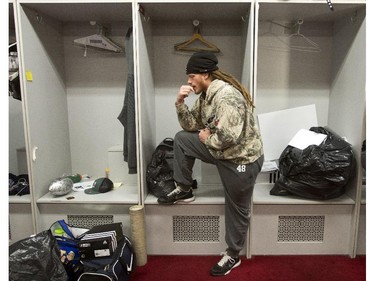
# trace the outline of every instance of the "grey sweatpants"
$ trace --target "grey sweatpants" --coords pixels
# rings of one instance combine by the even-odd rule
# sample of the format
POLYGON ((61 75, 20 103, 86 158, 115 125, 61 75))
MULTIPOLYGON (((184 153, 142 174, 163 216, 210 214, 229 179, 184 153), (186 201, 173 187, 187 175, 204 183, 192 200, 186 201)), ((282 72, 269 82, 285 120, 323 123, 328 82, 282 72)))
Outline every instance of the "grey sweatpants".
POLYGON ((198 132, 193 132, 181 131, 176 134, 174 141, 174 179, 180 186, 185 187, 191 186, 193 182, 192 171, 195 159, 199 159, 205 162, 216 165, 224 187, 225 199, 225 239, 228 247, 226 252, 232 256, 237 256, 242 249, 244 245, 249 224, 250 208, 250 203, 256 178, 261 169, 263 163, 264 157, 260 157, 256 162, 244 165, 239 165, 229 161, 216 159, 211 155, 206 146, 199 141, 198 132))

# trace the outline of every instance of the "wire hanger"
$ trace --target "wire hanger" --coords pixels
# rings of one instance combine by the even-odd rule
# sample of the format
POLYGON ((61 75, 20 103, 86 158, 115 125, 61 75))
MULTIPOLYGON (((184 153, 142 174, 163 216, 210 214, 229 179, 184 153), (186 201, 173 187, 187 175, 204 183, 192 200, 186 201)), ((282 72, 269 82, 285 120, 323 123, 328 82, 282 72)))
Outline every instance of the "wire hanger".
POLYGON ((104 27, 98 24, 94 21, 90 21, 91 26, 92 25, 98 25, 98 30, 100 31, 96 34, 91 35, 86 37, 75 39, 74 42, 76 45, 83 46, 85 49, 84 56, 86 56, 87 52, 87 47, 97 49, 111 51, 109 52, 122 53, 123 49, 107 37, 104 34, 104 27))
POLYGON ((271 43, 261 46, 262 48, 267 49, 279 51, 292 51, 315 52, 320 52, 321 50, 318 44, 313 41, 305 36, 300 32, 300 28, 303 23, 303 19, 299 19, 292 27, 288 26, 272 21, 268 21, 270 25, 267 31, 258 36, 272 36, 269 38, 273 38, 271 43), (276 33, 272 32, 272 25, 277 25, 282 27, 286 29, 295 29, 296 25, 298 30, 287 37, 282 37, 276 33))
POLYGON ((297 28, 297 32, 292 34, 289 36, 290 40, 290 49, 300 51, 315 52, 319 52, 322 50, 321 49, 318 44, 313 41, 302 34, 300 32, 300 28, 303 23, 303 19, 299 19, 296 24, 298 25, 297 28), (297 42, 292 42, 295 41, 297 42))
POLYGON ((213 44, 207 41, 201 36, 199 26, 199 20, 194 20, 193 23, 194 29, 194 33, 190 39, 184 42, 180 43, 174 45, 174 49, 177 51, 191 52, 206 51, 217 53, 221 51, 219 48, 213 44), (199 42, 203 44, 206 48, 195 46, 193 44, 197 43, 195 42, 199 42))
POLYGON ((290 51, 290 47, 288 43, 285 39, 285 37, 282 37, 272 30, 274 25, 280 26, 283 28, 291 29, 289 27, 281 24, 267 19, 267 23, 269 23, 267 30, 267 31, 263 32, 258 35, 260 37, 264 37, 268 36, 268 37, 272 38, 270 42, 266 44, 261 44, 258 46, 262 48, 260 49, 265 49, 281 51, 290 51))

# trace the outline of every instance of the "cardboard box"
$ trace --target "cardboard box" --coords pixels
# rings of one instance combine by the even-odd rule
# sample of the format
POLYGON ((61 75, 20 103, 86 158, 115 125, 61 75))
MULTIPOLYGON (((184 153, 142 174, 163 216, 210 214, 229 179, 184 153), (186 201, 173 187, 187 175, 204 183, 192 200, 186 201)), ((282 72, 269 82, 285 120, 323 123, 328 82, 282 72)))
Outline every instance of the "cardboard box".
POLYGON ((112 255, 116 248, 115 249, 114 243, 113 243, 115 239, 111 235, 109 236, 105 236, 93 238, 84 239, 82 238, 78 245, 79 250, 81 259, 91 259, 101 257, 107 257, 112 255))
POLYGON ((96 226, 90 229, 82 238, 78 244, 80 255, 82 259, 91 259, 101 257, 106 257, 111 256, 117 247, 117 241, 123 238, 122 223, 114 223, 110 224, 96 226))

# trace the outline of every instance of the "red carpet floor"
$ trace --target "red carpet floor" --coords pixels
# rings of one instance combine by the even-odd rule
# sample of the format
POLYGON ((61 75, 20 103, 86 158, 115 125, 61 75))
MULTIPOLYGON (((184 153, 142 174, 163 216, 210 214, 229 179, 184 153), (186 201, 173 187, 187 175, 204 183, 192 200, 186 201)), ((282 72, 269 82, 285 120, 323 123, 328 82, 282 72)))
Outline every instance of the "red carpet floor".
POLYGON ((230 274, 222 277, 213 277, 209 275, 210 268, 221 258, 218 256, 148 256, 148 260, 146 265, 136 268, 132 275, 131 281, 196 281, 219 280, 254 281, 362 281, 366 280, 366 256, 360 256, 352 259, 347 256, 256 256, 251 259, 242 258, 242 262, 240 266, 232 270, 230 274))

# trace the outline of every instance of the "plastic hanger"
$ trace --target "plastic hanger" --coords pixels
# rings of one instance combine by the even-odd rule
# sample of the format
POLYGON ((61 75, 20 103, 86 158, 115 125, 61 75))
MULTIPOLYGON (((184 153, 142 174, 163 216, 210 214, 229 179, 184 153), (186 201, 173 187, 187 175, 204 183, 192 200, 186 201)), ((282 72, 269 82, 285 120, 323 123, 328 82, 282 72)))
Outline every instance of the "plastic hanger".
MULTIPOLYGON (((98 25, 99 27, 99 33, 91 35, 86 37, 75 39, 74 42, 76 44, 85 47, 85 51, 84 56, 86 56, 87 51, 87 47, 103 50, 105 50, 117 53, 122 53, 123 49, 108 38, 104 35, 103 28, 102 26, 98 25)), ((93 21, 89 24, 94 25, 97 23, 93 21)))
POLYGON ((206 51, 218 53, 220 50, 218 47, 211 43, 207 41, 201 36, 199 28, 199 21, 194 19, 193 23, 194 29, 194 33, 190 40, 180 43, 174 45, 174 49, 177 51, 191 52, 206 51), (207 48, 204 48, 197 46, 192 45, 196 43, 197 42, 202 43, 207 48))

